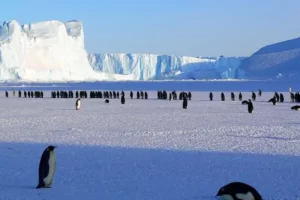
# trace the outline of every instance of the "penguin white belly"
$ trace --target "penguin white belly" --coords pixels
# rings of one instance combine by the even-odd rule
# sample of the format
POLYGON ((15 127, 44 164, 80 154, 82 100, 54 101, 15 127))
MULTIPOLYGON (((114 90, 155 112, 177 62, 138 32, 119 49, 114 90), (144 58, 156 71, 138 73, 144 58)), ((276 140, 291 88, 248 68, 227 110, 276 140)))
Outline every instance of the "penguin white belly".
POLYGON ((232 196, 230 195, 222 195, 220 199, 223 200, 234 200, 232 196))
POLYGON ((245 194, 238 194, 240 193, 236 194, 236 197, 242 200, 255 200, 255 199, 251 192, 249 192, 245 194))
POLYGON ((51 185, 53 180, 53 178, 56 168, 56 156, 54 151, 50 152, 50 157, 48 163, 49 167, 49 171, 48 176, 43 179, 44 182, 46 187, 51 185))
POLYGON ((76 109, 79 109, 80 107, 80 101, 78 101, 76 107, 76 109))

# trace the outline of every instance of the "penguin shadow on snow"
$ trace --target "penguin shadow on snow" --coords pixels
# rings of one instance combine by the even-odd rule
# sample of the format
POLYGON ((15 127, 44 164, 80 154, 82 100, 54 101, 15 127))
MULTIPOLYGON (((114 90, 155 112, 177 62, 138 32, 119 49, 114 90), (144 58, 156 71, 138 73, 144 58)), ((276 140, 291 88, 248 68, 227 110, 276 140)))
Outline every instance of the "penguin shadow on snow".
POLYGON ((292 186, 298 184, 300 177, 298 167, 300 163, 300 158, 295 156, 216 152, 194 151, 176 151, 157 149, 112 147, 92 146, 58 145, 56 150, 57 164, 52 188, 35 190, 38 183, 38 169, 41 156, 48 144, 14 143, 1 143, 0 148, 1 153, 0 174, 1 195, 5 200, 7 196, 18 200, 22 194, 33 200, 42 198, 67 199, 79 199, 92 197, 87 199, 127 199, 214 199, 219 189, 230 182, 239 181, 249 184, 257 189, 264 199, 294 199, 298 193, 298 188, 292 186), (281 173, 280 177, 273 175, 281 173), (37 194, 40 198, 34 198, 37 194))

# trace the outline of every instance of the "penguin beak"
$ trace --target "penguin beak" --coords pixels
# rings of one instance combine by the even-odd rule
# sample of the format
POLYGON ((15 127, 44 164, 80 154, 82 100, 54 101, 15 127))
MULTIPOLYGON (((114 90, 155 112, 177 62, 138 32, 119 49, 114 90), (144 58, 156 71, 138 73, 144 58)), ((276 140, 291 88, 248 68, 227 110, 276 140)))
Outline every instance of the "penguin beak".
POLYGON ((53 146, 53 148, 57 148, 57 146, 53 146))

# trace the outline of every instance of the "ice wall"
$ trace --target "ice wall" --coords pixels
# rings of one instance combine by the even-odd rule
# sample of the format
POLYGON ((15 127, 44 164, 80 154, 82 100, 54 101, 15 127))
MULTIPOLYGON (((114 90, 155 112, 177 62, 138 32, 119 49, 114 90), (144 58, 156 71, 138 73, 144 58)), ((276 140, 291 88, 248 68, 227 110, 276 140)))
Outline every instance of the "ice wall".
POLYGON ((218 79, 241 78, 245 78, 237 73, 237 68, 238 68, 243 57, 229 57, 227 58, 222 56, 218 57, 197 57, 175 56, 148 54, 134 54, 112 53, 105 53, 101 54, 88 54, 89 61, 94 70, 114 74, 131 74, 135 80, 147 80, 170 79, 218 79))
POLYGON ((84 37, 82 24, 78 21, 69 21, 64 23, 57 21, 50 21, 28 24, 21 26, 18 22, 13 20, 14 21, 5 21, 1 27, 0 25, 0 80, 13 80, 46 81, 75 81, 99 79, 105 79, 106 77, 93 71, 87 59, 87 53, 84 47, 84 37))

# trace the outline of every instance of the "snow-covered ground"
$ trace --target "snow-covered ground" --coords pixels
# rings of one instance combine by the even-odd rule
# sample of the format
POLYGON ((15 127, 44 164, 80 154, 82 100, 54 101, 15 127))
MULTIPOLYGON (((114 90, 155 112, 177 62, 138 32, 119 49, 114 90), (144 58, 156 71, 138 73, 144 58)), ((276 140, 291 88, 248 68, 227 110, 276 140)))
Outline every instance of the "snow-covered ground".
MULTIPOLYGON (((126 90, 126 105, 121 105, 119 99, 112 99, 109 104, 105 104, 103 99, 82 99, 81 110, 75 111, 75 99, 51 99, 49 91, 45 92, 46 99, 29 99, 14 97, 5 98, 3 90, 0 96, 0 143, 0 200, 61 200, 70 199, 75 200, 122 199, 139 200, 143 199, 164 200, 212 200, 220 187, 232 181, 242 181, 254 186, 266 200, 300 200, 299 185, 300 175, 299 171, 300 161, 300 129, 299 112, 289 109, 297 103, 289 103, 289 93, 284 92, 286 102, 274 106, 266 101, 273 96, 273 92, 266 92, 254 102, 254 114, 247 113, 247 106, 241 105, 239 101, 231 101, 229 92, 225 92, 226 102, 220 101, 220 92, 214 92, 214 102, 208 101, 208 91, 194 92, 187 110, 182 110, 182 101, 157 100, 155 91, 149 92, 149 100, 129 99, 129 92, 126 90), (57 145, 57 169, 52 188, 36 190, 38 178, 38 164, 43 150, 50 144, 57 145)), ((248 99, 252 93, 243 91, 244 99, 248 99)))

